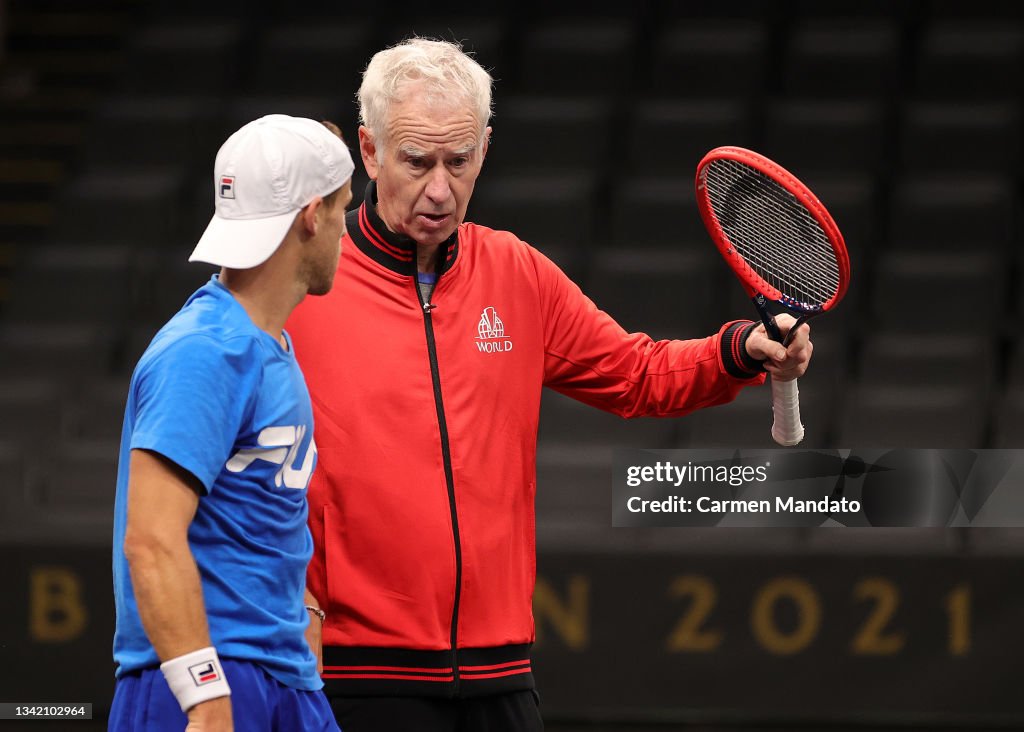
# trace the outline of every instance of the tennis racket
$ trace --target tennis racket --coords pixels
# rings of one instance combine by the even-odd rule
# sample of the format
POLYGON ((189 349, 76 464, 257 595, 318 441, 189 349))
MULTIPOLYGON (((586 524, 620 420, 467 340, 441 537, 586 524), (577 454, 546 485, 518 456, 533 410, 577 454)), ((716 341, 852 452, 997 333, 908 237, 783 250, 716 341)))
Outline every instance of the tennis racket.
MULTIPOLYGON (((787 346, 800 325, 835 306, 846 292, 850 276, 849 261, 843 237, 829 213, 813 193, 792 174, 759 153, 737 147, 721 147, 711 150, 697 167, 696 188, 699 211, 711 238, 752 299, 769 336, 787 346), (777 325, 770 304, 789 312, 798 318, 784 340, 777 325)), ((803 438, 797 382, 771 380, 774 418, 772 436, 778 444, 788 446, 798 444, 803 438)))

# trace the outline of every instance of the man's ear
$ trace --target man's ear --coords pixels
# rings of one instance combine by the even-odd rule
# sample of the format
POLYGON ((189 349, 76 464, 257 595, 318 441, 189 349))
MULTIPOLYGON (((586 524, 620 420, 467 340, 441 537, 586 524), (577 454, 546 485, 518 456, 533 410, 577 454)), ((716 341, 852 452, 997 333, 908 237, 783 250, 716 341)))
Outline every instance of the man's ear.
POLYGON ((485 130, 484 135, 484 139, 482 147, 482 159, 485 159, 488 151, 492 132, 492 129, 489 125, 485 130))
POLYGON ((323 204, 323 198, 319 196, 315 196, 300 212, 298 216, 301 223, 301 227, 302 233, 309 237, 315 236, 318 230, 318 214, 323 204))
POLYGON ((377 159, 377 142, 368 128, 364 126, 360 126, 358 132, 360 151, 365 170, 371 180, 376 180, 379 172, 379 165, 377 159))

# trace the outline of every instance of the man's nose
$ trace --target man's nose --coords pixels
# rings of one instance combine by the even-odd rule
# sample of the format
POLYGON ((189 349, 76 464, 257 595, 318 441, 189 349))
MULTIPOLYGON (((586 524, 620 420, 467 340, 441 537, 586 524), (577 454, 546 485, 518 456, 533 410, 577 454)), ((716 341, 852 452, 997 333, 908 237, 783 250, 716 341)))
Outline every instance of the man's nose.
POLYGON ((442 166, 437 166, 432 172, 424 193, 432 203, 439 204, 446 202, 451 195, 451 189, 448 171, 442 166))

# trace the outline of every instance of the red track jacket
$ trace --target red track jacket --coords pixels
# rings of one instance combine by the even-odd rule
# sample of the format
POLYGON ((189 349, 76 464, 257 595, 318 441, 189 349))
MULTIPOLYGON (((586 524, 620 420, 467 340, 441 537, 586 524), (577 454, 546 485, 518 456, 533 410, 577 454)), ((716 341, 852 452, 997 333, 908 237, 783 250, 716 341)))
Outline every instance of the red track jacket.
MULTIPOLYGON (((477 696, 533 687, 528 650, 535 636, 531 605, 535 576, 535 458, 541 388, 545 385, 599 408, 625 416, 674 416, 732 400, 743 386, 764 381, 758 364, 747 358, 742 344, 753 325, 746 321, 728 324, 715 336, 696 340, 653 342, 646 334, 629 334, 597 307, 547 258, 511 234, 465 223, 448 242, 431 303, 424 305, 415 282, 415 243, 388 231, 370 205, 351 212, 338 273, 330 295, 304 300, 287 325, 312 396, 319 463, 309 488, 310 526, 315 546, 307 583, 328 614, 323 633, 326 692, 341 695, 477 696)), ((376 201, 372 183, 366 199, 376 201)))

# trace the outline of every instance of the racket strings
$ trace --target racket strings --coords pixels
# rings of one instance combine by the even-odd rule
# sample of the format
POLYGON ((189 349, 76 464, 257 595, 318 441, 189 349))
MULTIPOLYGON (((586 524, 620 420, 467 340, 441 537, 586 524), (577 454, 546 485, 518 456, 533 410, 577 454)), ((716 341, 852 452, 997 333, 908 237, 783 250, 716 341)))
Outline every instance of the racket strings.
POLYGON ((797 198, 765 174, 737 161, 724 159, 713 161, 707 168, 705 184, 712 211, 727 238, 742 258, 761 278, 788 298, 813 308, 822 305, 837 293, 840 283, 839 265, 831 242, 819 223, 797 198))

